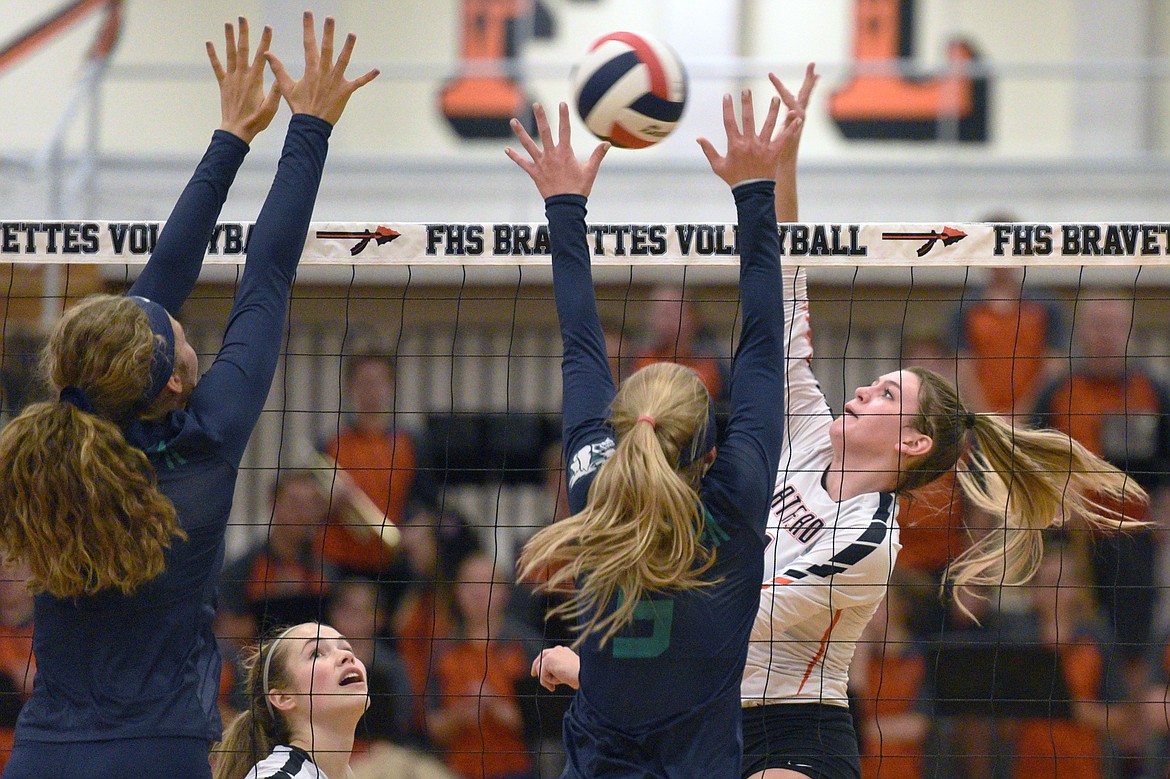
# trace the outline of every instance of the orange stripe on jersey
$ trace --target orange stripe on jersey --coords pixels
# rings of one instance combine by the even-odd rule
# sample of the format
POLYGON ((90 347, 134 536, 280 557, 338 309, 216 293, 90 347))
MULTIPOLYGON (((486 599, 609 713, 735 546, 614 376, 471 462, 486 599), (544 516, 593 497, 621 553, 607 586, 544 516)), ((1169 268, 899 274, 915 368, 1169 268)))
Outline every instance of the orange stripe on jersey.
POLYGON ((767 589, 775 585, 785 585, 790 584, 793 580, 789 578, 781 576, 774 577, 771 582, 767 582, 762 585, 762 589, 767 589))
POLYGON ((843 612, 843 609, 837 609, 830 623, 822 637, 817 653, 808 665, 797 692, 799 695, 808 680, 813 670, 824 654, 827 648, 827 643, 832 631, 843 612))

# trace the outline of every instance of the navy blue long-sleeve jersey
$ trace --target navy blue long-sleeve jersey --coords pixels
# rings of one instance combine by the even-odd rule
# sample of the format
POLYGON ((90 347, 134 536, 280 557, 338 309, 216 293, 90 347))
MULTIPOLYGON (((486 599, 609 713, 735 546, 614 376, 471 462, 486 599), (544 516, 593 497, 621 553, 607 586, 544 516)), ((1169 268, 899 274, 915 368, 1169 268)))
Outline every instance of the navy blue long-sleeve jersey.
MULTIPOLYGON (((772 181, 742 183, 734 191, 739 216, 740 276, 743 328, 732 371, 729 422, 714 463, 701 482, 700 494, 708 523, 703 542, 715 551, 715 562, 703 577, 716 584, 692 590, 656 594, 638 605, 632 622, 602 648, 598 634, 588 635, 581 647, 580 687, 564 723, 569 777, 739 777, 741 756, 739 689, 751 628, 759 606, 767 509, 782 444, 782 415, 776 412, 776 399, 783 396, 783 316, 776 296, 781 287, 772 181)), ((614 450, 615 438, 607 417, 615 393, 593 290, 585 224, 585 198, 560 194, 546 200, 553 257, 555 297, 563 342, 564 436, 571 511, 582 511, 595 473, 614 450)))
MULTIPOLYGON (((34 649, 38 665, 32 696, 23 708, 17 726, 17 742, 71 742, 171 736, 217 740, 222 732, 217 702, 221 661, 211 629, 217 575, 223 563, 224 539, 239 462, 267 396, 276 367, 292 280, 301 254, 326 155, 331 125, 313 116, 293 116, 276 176, 252 233, 246 263, 220 352, 191 394, 186 408, 155 422, 135 421, 124 430, 130 443, 146 452, 157 473, 160 490, 174 503, 187 540, 174 539, 163 573, 129 597, 113 591, 67 601, 43 593, 35 599, 34 649)), ((166 225, 149 265, 131 290, 176 312, 193 288, 214 223, 247 146, 226 133, 218 133, 166 225)))

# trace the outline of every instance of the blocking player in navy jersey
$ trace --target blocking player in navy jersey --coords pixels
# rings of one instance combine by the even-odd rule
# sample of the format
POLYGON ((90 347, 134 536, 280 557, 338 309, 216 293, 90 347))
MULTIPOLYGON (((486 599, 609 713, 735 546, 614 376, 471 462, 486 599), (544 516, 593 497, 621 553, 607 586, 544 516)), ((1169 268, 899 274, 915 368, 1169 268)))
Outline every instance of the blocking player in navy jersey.
POLYGON ((354 653, 347 639, 331 626, 309 622, 285 628, 260 644, 250 661, 246 682, 249 705, 229 726, 219 747, 214 779, 343 779, 352 775, 348 769, 358 722, 369 705, 367 669, 354 653))
POLYGON ((771 400, 783 393, 782 311, 774 301, 780 278, 772 174, 795 129, 789 122, 777 133, 780 100, 774 100, 757 133, 750 92, 742 93, 742 132, 729 94, 722 105, 729 149, 723 157, 704 139, 699 141, 715 173, 731 186, 739 215, 740 276, 743 328, 733 366, 727 434, 716 453, 710 396, 694 370, 665 362, 637 370, 615 391, 593 289, 585 219, 586 200, 607 145, 598 146, 584 166, 576 160, 570 143, 567 107, 562 103, 557 141, 541 108, 536 109, 540 148, 515 121, 512 125, 531 160, 509 148, 508 155, 532 177, 545 201, 552 244, 554 289, 563 345, 564 435, 571 516, 540 531, 527 544, 519 561, 522 579, 547 571, 548 588, 576 587, 560 610, 578 619, 582 686, 563 721, 568 777, 738 777, 740 769, 739 685, 750 628, 758 606, 764 544, 763 525, 781 442, 782 422, 771 400))
POLYGON ((0 546, 6 554, 28 560, 36 589, 34 647, 38 668, 33 691, 17 722, 15 748, 3 775, 8 779, 31 777, 209 777, 209 745, 221 735, 217 699, 221 662, 211 628, 217 575, 224 558, 224 537, 239 461, 264 404, 277 362, 291 286, 303 246, 332 130, 352 92, 377 74, 372 72, 352 82, 343 78, 353 40, 332 60, 332 19, 327 19, 321 52, 316 50, 312 16, 305 14, 306 74, 295 83, 268 50, 269 30, 250 60, 246 21, 241 19, 238 40, 228 24, 226 65, 207 47, 221 90, 224 123, 171 216, 149 263, 126 297, 93 296, 66 312, 47 345, 49 376, 61 399, 31 406, 0 433, 0 546), (220 207, 251 138, 272 120, 281 92, 294 112, 274 182, 252 232, 246 264, 220 351, 211 368, 200 379, 196 356, 174 316, 192 290, 220 207), (279 86, 264 94, 263 75, 267 57, 279 86))

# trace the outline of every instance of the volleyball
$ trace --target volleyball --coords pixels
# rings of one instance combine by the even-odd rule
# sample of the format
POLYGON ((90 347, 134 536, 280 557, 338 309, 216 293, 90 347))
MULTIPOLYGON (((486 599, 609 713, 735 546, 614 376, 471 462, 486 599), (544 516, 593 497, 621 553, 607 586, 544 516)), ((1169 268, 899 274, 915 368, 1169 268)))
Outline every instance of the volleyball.
POLYGON ((685 69, 674 51, 664 43, 651 37, 625 31, 611 32, 594 42, 574 68, 573 79, 574 100, 578 114, 592 134, 621 148, 644 148, 658 143, 673 131, 684 109, 687 89, 685 69))

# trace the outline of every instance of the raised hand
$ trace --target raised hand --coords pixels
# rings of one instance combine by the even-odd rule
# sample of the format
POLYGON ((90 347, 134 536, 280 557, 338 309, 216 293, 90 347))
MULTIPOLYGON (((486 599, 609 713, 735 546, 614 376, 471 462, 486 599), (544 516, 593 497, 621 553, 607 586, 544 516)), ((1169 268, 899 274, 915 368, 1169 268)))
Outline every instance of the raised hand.
POLYGON ((787 110, 787 114, 784 121, 784 129, 798 119, 802 122, 788 138, 786 147, 778 162, 781 167, 795 167, 803 125, 810 100, 819 76, 815 71, 815 63, 808 63, 803 82, 798 94, 794 96, 774 73, 769 73, 770 80, 787 110))
POLYGON ((787 123, 779 135, 773 136, 776 127, 781 100, 778 96, 772 99, 767 115, 759 132, 755 131, 755 122, 751 91, 745 89, 741 96, 743 128, 742 132, 735 118, 731 94, 725 95, 723 101, 723 114, 728 146, 726 155, 720 155, 707 138, 699 138, 698 142, 716 174, 732 187, 741 182, 753 179, 773 179, 781 156, 791 141, 793 135, 800 132, 804 121, 798 117, 787 123))
POLYGON ((239 16, 238 41, 234 26, 229 22, 225 23, 225 47, 226 67, 221 63, 214 45, 210 40, 206 42, 206 50, 220 89, 222 122, 220 128, 235 135, 250 144, 256 135, 268 127, 279 105, 279 87, 275 83, 266 94, 263 85, 265 58, 270 45, 272 32, 270 27, 265 27, 254 58, 249 62, 249 31, 247 19, 239 16))
POLYGON ((587 197, 590 193, 601 162, 611 145, 607 142, 599 144, 584 164, 578 161, 571 145, 568 105, 562 101, 559 106, 559 126, 557 142, 553 143, 552 132, 543 108, 539 103, 533 106, 541 144, 539 148, 517 119, 511 119, 511 128, 531 159, 526 159, 511 147, 505 148, 505 153, 532 178, 541 196, 545 198, 558 194, 579 194, 587 197))
POLYGON ((281 92, 293 113, 310 114, 334 125, 342 114, 348 100, 353 93, 379 75, 379 69, 372 69, 355 80, 346 80, 344 72, 349 63, 356 38, 354 34, 348 34, 335 63, 333 59, 335 23, 333 17, 326 17, 319 51, 316 38, 313 13, 306 11, 303 18, 303 34, 305 65, 304 74, 300 80, 293 80, 279 59, 271 52, 265 52, 281 92))

